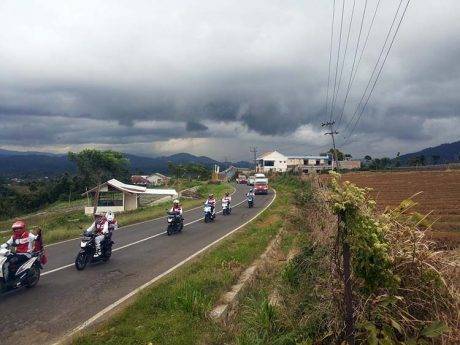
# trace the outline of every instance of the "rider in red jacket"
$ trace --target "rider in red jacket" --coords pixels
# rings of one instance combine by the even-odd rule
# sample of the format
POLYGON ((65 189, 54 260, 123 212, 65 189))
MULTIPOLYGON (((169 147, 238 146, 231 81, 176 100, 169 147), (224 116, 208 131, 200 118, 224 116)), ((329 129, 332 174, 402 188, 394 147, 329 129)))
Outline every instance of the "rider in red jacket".
POLYGON ((5 243, 1 245, 2 248, 13 247, 17 247, 15 252, 9 261, 9 264, 12 265, 11 270, 15 271, 24 263, 31 258, 31 254, 33 250, 34 241, 39 237, 27 231, 27 227, 25 221, 20 220, 13 223, 12 228, 13 233, 10 239, 5 243))

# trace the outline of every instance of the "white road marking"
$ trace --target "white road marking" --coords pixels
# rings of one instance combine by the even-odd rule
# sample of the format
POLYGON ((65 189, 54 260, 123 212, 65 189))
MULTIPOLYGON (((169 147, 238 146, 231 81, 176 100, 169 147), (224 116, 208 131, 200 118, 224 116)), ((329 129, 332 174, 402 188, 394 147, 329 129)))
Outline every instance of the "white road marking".
MULTIPOLYGON (((149 236, 140 240, 135 241, 119 247, 113 249, 113 252, 129 247, 133 245, 141 243, 159 236, 166 234, 166 231, 153 235, 149 236)), ((42 273, 41 276, 45 276, 62 270, 70 267, 74 266, 74 263, 71 263, 42 273)), ((200 221, 204 218, 202 217, 188 223, 184 224, 184 227, 195 223, 200 221)), ((245 202, 247 200, 244 200, 234 205, 234 207, 238 206, 245 202)), ((221 211, 216 212, 216 214, 222 213, 222 209, 221 211)))
MULTIPOLYGON (((123 230, 127 228, 154 221, 167 218, 167 216, 163 216, 155 218, 149 220, 138 222, 120 227, 118 228, 122 230, 123 230)), ((73 238, 45 245, 45 248, 49 247, 68 242, 78 240, 81 238, 79 237, 75 237, 77 238, 73 238)), ((197 209, 202 207, 203 206, 198 206, 191 209, 185 210, 184 213, 186 213, 197 209)), ((233 190, 234 191, 230 194, 232 195, 236 193, 236 188, 232 186, 233 190)))
POLYGON ((180 262, 162 273, 146 283, 135 289, 123 297, 108 306, 81 324, 65 335, 58 341, 52 345, 57 345, 61 344, 94 323, 95 321, 114 309, 121 304, 138 293, 151 285, 183 265, 205 251, 219 242, 245 226, 255 219, 269 207, 270 207, 276 198, 276 190, 273 189, 274 193, 274 197, 266 207, 245 223, 232 230, 218 239, 209 244, 204 247, 180 262))

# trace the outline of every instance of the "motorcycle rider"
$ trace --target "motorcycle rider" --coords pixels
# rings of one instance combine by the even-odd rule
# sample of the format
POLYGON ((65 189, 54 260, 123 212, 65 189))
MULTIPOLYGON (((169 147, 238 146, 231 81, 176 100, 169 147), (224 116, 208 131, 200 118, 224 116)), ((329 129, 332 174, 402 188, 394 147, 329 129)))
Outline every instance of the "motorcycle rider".
POLYGON ((252 187, 247 194, 246 193, 247 198, 253 198, 253 200, 255 196, 255 192, 254 194, 252 187))
POLYGON ((214 212, 216 204, 216 198, 215 200, 214 194, 209 194, 208 198, 206 202, 206 204, 208 204, 211 208, 211 213, 214 214, 214 212))
POLYGON ((224 197, 222 199, 222 204, 228 203, 228 205, 230 205, 231 199, 231 197, 228 192, 226 192, 224 197))
MULTIPOLYGON (((5 243, 1 245, 1 248, 6 248, 10 246, 16 246, 16 251, 11 258, 8 263, 10 265, 14 265, 16 271, 24 262, 31 258, 31 254, 33 250, 33 245, 35 240, 39 239, 40 233, 35 235, 27 231, 27 227, 25 221, 19 220, 12 224, 12 229, 13 233, 10 239, 5 243)), ((9 273, 14 273, 7 269, 6 272, 7 275, 6 280, 8 280, 9 273)))
MULTIPOLYGON (((96 234, 95 240, 96 250, 95 256, 99 256, 101 253, 101 241, 104 239, 105 235, 109 233, 109 222, 106 217, 102 214, 96 214, 95 216, 95 220, 91 225, 86 231, 92 233, 96 234)), ((110 212, 113 214, 110 210, 107 214, 110 212)), ((114 218, 111 219, 114 220, 114 218)))
POLYGON ((175 199, 173 202, 173 204, 170 210, 170 212, 178 213, 181 217, 182 219, 183 210, 178 199, 175 199))

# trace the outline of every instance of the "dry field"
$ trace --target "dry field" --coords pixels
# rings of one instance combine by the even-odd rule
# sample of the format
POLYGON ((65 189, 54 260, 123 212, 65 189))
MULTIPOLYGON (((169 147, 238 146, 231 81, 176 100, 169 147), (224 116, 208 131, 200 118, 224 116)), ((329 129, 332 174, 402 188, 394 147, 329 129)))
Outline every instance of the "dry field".
POLYGON ((392 207, 396 206, 403 200, 410 197, 419 192, 423 192, 414 197, 414 201, 418 203, 415 210, 423 214, 431 213, 430 220, 436 220, 433 226, 432 237, 443 241, 458 244, 460 243, 460 170, 446 170, 444 171, 417 171, 395 172, 364 172, 348 173, 343 175, 343 180, 348 180, 362 187, 368 187, 373 188, 372 194, 377 203, 379 209, 383 210, 388 206, 392 207))

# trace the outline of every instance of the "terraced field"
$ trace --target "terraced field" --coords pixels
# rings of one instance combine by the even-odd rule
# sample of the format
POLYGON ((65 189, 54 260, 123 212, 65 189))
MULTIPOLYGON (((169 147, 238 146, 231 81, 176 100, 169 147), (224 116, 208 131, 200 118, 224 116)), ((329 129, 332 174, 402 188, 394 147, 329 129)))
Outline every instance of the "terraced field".
POLYGON ((410 197, 419 192, 423 192, 413 198, 418 204, 415 209, 422 214, 426 214, 431 211, 430 219, 436 221, 433 227, 432 237, 437 239, 458 244, 460 243, 460 170, 444 171, 419 171, 397 172, 362 172, 350 173, 343 175, 343 179, 348 180, 360 186, 373 188, 372 194, 376 201, 379 209, 383 210, 388 206, 396 206, 403 200, 410 197))

